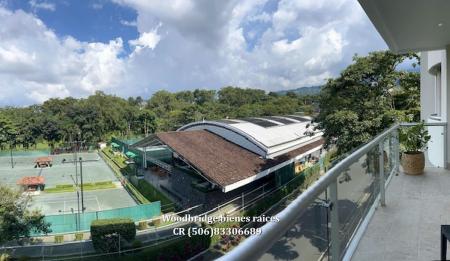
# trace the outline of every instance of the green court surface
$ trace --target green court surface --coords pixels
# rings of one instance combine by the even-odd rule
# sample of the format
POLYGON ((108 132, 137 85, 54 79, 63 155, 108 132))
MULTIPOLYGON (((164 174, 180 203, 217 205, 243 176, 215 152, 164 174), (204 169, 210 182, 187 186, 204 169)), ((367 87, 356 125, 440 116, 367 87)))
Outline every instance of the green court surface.
MULTIPOLYGON (((79 164, 75 167, 75 163, 62 163, 64 158, 68 162, 74 159, 74 154, 68 154, 52 155, 53 163, 53 167, 39 168, 35 168, 34 162, 37 157, 49 155, 33 154, 30 156, 13 156, 14 168, 11 165, 11 160, 9 156, 4 156, 0 157, 0 183, 5 184, 13 188, 18 188, 17 181, 23 177, 28 176, 43 176, 45 179, 45 188, 52 188, 58 185, 74 184, 76 180, 80 181, 80 168, 79 164), (77 167, 78 177, 75 176, 77 167)), ((115 189, 107 189, 88 191, 84 191, 84 200, 86 211, 97 211, 134 206, 137 204, 123 187, 122 189, 119 181, 110 168, 97 153, 78 153, 78 157, 89 161, 82 164, 83 176, 83 183, 90 183, 107 181, 111 181, 119 187, 115 189)), ((72 209, 76 212, 78 207, 77 192, 57 193, 45 193, 45 190, 38 195, 32 196, 32 202, 28 205, 33 209, 41 209, 43 214, 64 214, 71 213, 72 209)))
MULTIPOLYGON (((74 158, 73 154, 62 154, 51 156, 53 159, 53 166, 45 168, 34 168, 35 164, 34 161, 37 157, 23 156, 17 156, 13 158, 14 166, 12 169, 10 157, 0 157, 0 183, 9 185, 10 186, 16 186, 18 180, 23 177, 28 176, 43 176, 45 179, 45 187, 48 188, 64 184, 73 184, 77 178, 75 174, 76 168, 78 169, 78 179, 80 179, 79 163, 76 167, 74 163, 67 163, 63 164, 62 160, 70 161, 74 158)), ((77 157, 82 157, 83 160, 89 160, 89 162, 84 162, 82 166, 83 172, 83 182, 88 183, 106 181, 118 181, 115 175, 105 162, 101 159, 97 153, 79 153, 77 157)))
MULTIPOLYGON (((85 212, 92 212, 127 207, 137 205, 134 201, 123 188, 119 188, 115 189, 108 189, 84 192, 84 200, 85 212)), ((66 214, 74 212, 76 213, 78 209, 77 192, 68 192, 66 193, 47 194, 43 193, 32 197, 32 201, 27 205, 31 209, 39 209, 47 215, 62 214, 66 214)))

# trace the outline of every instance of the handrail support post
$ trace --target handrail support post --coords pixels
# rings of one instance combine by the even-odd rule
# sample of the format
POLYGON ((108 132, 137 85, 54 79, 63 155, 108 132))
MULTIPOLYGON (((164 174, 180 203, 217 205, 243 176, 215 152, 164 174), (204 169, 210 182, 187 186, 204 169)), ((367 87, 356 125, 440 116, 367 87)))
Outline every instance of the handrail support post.
POLYGON ((380 202, 381 206, 385 206, 386 205, 385 198, 385 184, 384 165, 384 140, 381 140, 379 144, 379 172, 380 198, 380 202))
POLYGON ((335 179, 334 182, 330 183, 329 187, 330 203, 332 207, 330 209, 330 218, 331 226, 330 230, 331 246, 331 260, 340 260, 340 243, 339 228, 338 201, 338 192, 337 179, 335 179))

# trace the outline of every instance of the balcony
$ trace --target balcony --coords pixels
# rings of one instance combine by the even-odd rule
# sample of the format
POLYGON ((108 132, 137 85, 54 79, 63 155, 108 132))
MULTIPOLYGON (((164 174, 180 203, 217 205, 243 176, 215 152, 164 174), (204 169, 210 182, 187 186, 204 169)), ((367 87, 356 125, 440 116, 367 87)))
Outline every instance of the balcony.
MULTIPOLYGON (((406 128, 413 124, 397 124, 376 137, 372 141, 356 150, 333 167, 312 186, 289 204, 286 208, 277 215, 280 221, 266 224, 262 228, 262 234, 250 237, 221 259, 224 260, 401 260, 436 260, 440 258, 440 224, 450 224, 450 172, 442 168, 436 168, 436 159, 432 156, 428 159, 424 176, 409 176, 402 173, 399 167, 399 155, 398 128, 406 128)), ((428 145, 431 150, 429 154, 434 156, 438 148, 445 159, 445 140, 447 129, 446 123, 434 122, 426 124, 432 137, 428 145)))
POLYGON ((423 176, 409 176, 402 174, 393 178, 386 191, 386 206, 378 208, 371 220, 363 237, 359 243, 352 260, 440 260, 440 224, 450 224, 450 172, 441 168, 427 168, 423 176))

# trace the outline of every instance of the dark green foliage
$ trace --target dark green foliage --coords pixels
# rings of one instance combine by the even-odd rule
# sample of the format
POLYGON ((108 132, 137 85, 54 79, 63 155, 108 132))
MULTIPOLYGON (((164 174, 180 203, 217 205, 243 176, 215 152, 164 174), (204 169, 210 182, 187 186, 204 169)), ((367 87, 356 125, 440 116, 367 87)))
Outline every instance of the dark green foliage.
POLYGON ((278 91, 274 94, 281 95, 287 95, 288 93, 292 93, 298 96, 319 95, 318 94, 320 93, 322 86, 312 86, 308 87, 301 87, 299 88, 286 91, 278 91))
POLYGON ((428 143, 431 137, 428 133, 428 131, 425 127, 423 122, 417 125, 409 127, 400 128, 399 133, 399 137, 402 151, 412 153, 420 152, 425 150, 428 143))
POLYGON ((47 100, 41 105, 34 105, 24 108, 16 108, 12 107, 0 108, 0 149, 21 147, 27 149, 45 140, 50 146, 71 142, 76 139, 80 139, 92 144, 101 141, 109 140, 113 136, 119 137, 146 136, 157 131, 166 131, 175 130, 183 125, 194 121, 233 118, 290 114, 302 111, 310 115, 318 109, 317 96, 299 96, 292 94, 288 96, 280 96, 273 93, 267 95, 264 90, 254 89, 246 89, 235 87, 226 87, 218 91, 197 89, 193 91, 184 91, 173 93, 166 91, 157 91, 148 101, 144 101, 141 97, 124 99, 116 96, 106 94, 99 91, 85 99, 77 99, 70 97, 62 99, 56 98, 47 100))
POLYGON ((396 67, 407 58, 419 58, 414 54, 399 55, 386 51, 384 52, 374 52, 365 57, 354 57, 354 63, 341 72, 340 76, 334 79, 330 79, 322 89, 320 97, 320 112, 316 119, 320 128, 324 130, 324 136, 326 140, 326 147, 335 144, 339 154, 345 153, 366 142, 396 121, 403 121, 409 119, 417 119, 419 109, 419 75, 415 73, 400 71, 396 67), (395 96, 403 93, 411 94, 410 98, 395 96))
POLYGON ((51 232, 49 224, 44 221, 44 216, 38 211, 29 211, 27 208, 27 202, 30 198, 22 197, 20 193, 0 184, 0 244, 13 240, 16 240, 20 238, 29 238, 32 231, 46 233, 51 232))
POLYGON ((119 250, 119 244, 122 239, 128 242, 132 242, 136 235, 136 228, 134 222, 130 219, 123 219, 115 218, 113 219, 102 219, 96 220, 91 223, 91 236, 94 248, 98 251, 105 252, 114 252, 119 250))
POLYGON ((162 208, 162 210, 165 214, 174 210, 174 206, 172 201, 146 181, 141 179, 138 183, 137 189, 147 200, 151 202, 160 201, 162 206, 168 205, 172 205, 172 207, 168 207, 162 208))

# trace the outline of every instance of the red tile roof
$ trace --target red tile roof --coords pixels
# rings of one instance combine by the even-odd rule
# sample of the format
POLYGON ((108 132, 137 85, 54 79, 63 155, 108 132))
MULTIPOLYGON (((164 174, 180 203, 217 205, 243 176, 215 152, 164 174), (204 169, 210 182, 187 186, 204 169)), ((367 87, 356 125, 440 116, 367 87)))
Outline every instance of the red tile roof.
POLYGON ((322 139, 311 143, 280 156, 274 159, 263 159, 258 155, 222 138, 222 137, 205 130, 194 130, 192 131, 185 131, 158 133, 156 135, 159 139, 201 172, 207 178, 211 181, 223 187, 237 182, 253 176, 269 168, 295 157, 312 149, 322 145, 324 141, 322 139))
POLYGON ((52 157, 38 157, 35 161, 35 163, 43 163, 52 162, 52 157))
POLYGON ((45 184, 45 180, 43 176, 25 176, 27 177, 23 177, 16 183, 19 185, 29 186, 32 185, 41 185, 45 184))

